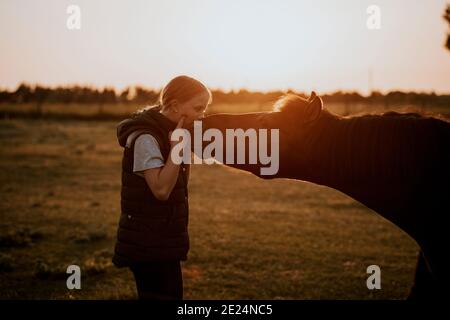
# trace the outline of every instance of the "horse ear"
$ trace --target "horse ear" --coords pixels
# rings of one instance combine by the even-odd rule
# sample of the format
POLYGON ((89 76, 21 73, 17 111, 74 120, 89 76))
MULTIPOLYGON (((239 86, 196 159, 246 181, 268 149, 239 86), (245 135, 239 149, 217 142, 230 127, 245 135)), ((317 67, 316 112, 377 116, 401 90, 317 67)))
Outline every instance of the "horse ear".
POLYGON ((323 108, 323 104, 322 99, 315 94, 315 92, 314 91, 311 95, 310 99, 307 101, 309 102, 305 112, 305 118, 306 122, 311 122, 315 120, 319 117, 321 113, 323 108))

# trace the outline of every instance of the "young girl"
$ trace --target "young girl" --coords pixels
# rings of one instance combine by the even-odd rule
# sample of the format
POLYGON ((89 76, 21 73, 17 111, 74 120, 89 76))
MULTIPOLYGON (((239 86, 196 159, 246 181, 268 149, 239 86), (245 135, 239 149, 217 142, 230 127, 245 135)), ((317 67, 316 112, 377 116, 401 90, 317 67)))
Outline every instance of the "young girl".
POLYGON ((188 198, 187 185, 189 174, 189 166, 185 164, 175 165, 170 156, 170 151, 177 142, 170 142, 170 135, 175 128, 190 127, 194 121, 201 118, 212 99, 211 92, 198 80, 185 76, 180 76, 173 79, 165 86, 160 95, 158 105, 144 109, 118 124, 117 132, 119 143, 124 149, 122 164, 121 213, 113 262, 118 267, 129 267, 134 274, 138 293, 140 299, 183 299, 183 285, 180 261, 186 260, 189 249, 188 222, 188 198))

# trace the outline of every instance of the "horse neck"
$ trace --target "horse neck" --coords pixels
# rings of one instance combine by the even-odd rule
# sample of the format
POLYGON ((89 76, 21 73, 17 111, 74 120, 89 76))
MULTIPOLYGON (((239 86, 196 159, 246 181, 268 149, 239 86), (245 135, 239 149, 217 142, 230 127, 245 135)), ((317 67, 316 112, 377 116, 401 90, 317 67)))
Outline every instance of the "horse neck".
POLYGON ((346 192, 353 188, 358 188, 364 177, 371 168, 372 164, 368 155, 369 147, 362 142, 368 134, 368 129, 360 123, 358 118, 345 118, 337 116, 326 111, 315 128, 312 128, 311 137, 307 144, 307 159, 306 166, 308 167, 306 180, 323 185, 328 186, 346 192))

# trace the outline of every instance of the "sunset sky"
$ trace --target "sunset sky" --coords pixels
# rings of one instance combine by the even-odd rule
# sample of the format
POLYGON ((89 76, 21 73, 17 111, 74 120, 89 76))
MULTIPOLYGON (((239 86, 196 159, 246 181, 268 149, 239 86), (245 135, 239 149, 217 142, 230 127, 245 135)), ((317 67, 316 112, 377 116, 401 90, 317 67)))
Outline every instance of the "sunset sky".
POLYGON ((446 4, 446 0, 349 0, 339 1, 317 0, 313 1, 289 0, 167 0, 162 1, 62 0, 0 0, 0 88, 14 89, 21 82, 55 85, 80 84, 121 88, 137 84, 158 89, 176 75, 185 74, 197 77, 211 88, 234 89, 242 87, 253 90, 292 89, 304 91, 315 90, 322 92, 341 90, 357 90, 366 94, 372 82, 373 89, 384 91, 397 89, 450 93, 450 52, 443 47, 449 27, 442 17, 446 4), (366 25, 367 17, 366 8, 373 3, 381 8, 381 30, 369 30, 366 25), (70 30, 65 26, 69 15, 65 11, 70 4, 77 4, 81 10, 81 30, 70 30))

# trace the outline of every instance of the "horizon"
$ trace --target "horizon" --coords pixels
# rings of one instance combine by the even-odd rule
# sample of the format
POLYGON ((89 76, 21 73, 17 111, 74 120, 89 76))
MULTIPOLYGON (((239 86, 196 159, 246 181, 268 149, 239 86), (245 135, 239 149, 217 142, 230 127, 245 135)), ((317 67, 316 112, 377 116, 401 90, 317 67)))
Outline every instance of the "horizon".
MULTIPOLYGON (((117 96, 118 95, 128 89, 140 88, 158 93, 164 88, 161 87, 157 88, 144 86, 139 84, 126 86, 122 88, 116 88, 112 86, 102 86, 79 84, 76 83, 63 85, 55 84, 57 85, 45 85, 38 83, 31 83, 23 82, 18 84, 15 88, 10 88, 0 87, 0 92, 5 92, 14 93, 22 84, 34 90, 37 87, 39 87, 51 90, 55 90, 59 88, 70 89, 77 88, 85 88, 101 92, 105 90, 113 90, 117 96)), ((340 90, 324 92, 320 92, 319 96, 324 96, 326 95, 331 96, 339 94, 357 94, 364 98, 368 98, 377 93, 385 96, 390 93, 399 92, 405 94, 418 94, 442 96, 450 96, 450 91, 448 92, 438 93, 433 90, 429 91, 413 91, 393 89, 384 91, 377 90, 373 90, 370 92, 363 92, 355 90, 340 90)), ((220 92, 226 94, 237 94, 242 91, 246 91, 251 94, 255 94, 286 93, 292 92, 293 94, 308 95, 313 91, 318 92, 313 89, 311 92, 291 89, 293 88, 281 89, 276 88, 269 90, 250 90, 246 88, 234 88, 226 90, 221 88, 208 88, 213 92, 220 92)))

